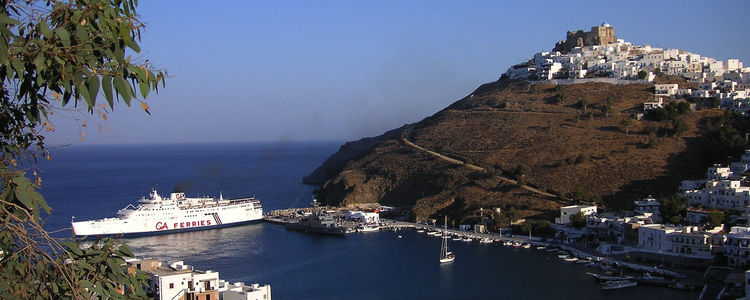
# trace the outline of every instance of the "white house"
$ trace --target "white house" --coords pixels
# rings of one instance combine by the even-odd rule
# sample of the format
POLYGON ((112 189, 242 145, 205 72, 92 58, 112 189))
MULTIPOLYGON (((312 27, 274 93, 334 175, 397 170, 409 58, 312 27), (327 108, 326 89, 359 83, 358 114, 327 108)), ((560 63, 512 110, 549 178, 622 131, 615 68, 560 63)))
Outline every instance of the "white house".
POLYGON ((737 59, 728 59, 726 65, 726 71, 728 72, 742 70, 743 68, 743 63, 737 59))
POLYGON ((150 289, 156 293, 159 300, 188 299, 214 300, 225 299, 231 300, 240 299, 246 299, 271 300, 271 286, 255 284, 246 287, 242 282, 229 285, 225 280, 220 280, 218 272, 194 270, 192 266, 187 265, 180 261, 174 261, 166 265, 153 258, 133 259, 126 261, 130 268, 135 268, 143 271, 151 277, 151 284, 150 289))
POLYGON ((180 299, 195 299, 218 300, 219 296, 218 288, 219 286, 219 273, 210 271, 198 271, 180 261, 170 262, 168 266, 159 265, 155 270, 151 270, 149 274, 152 278, 152 286, 157 292, 158 297, 163 300, 180 299))
POLYGON ((672 252, 681 255, 703 257, 713 257, 713 253, 716 253, 724 249, 724 244, 725 236, 721 232, 721 227, 717 227, 716 229, 709 231, 702 231, 697 227, 691 226, 687 226, 680 231, 676 231, 670 234, 670 238, 672 243, 672 252))
POLYGON ((672 243, 669 234, 678 230, 680 228, 662 224, 646 224, 638 227, 638 247, 645 250, 660 251, 672 251, 672 243))
POLYGON ((728 265, 732 267, 746 267, 750 262, 750 227, 735 226, 730 229, 730 233, 726 235, 725 249, 726 247, 725 253, 728 259, 728 265))
POLYGON ((655 95, 659 95, 670 96, 675 95, 675 94, 678 89, 678 84, 656 84, 654 85, 655 91, 655 95))
POLYGON ((345 216, 345 219, 358 221, 364 223, 379 223, 379 214, 374 212, 353 211, 349 211, 345 216))
POLYGON ((597 213, 597 206, 581 205, 574 205, 572 206, 566 206, 560 208, 560 217, 555 219, 555 223, 560 224, 566 224, 570 223, 570 216, 581 212, 585 216, 591 215, 597 213))
POLYGON ((664 103, 662 98, 658 97, 660 98, 655 99, 655 101, 649 102, 644 102, 643 105, 643 109, 644 113, 657 108, 662 108, 664 107, 664 103))
POLYGON ((246 285, 242 282, 238 282, 231 285, 227 286, 225 290, 221 292, 221 296, 223 300, 271 300, 271 289, 270 285, 261 285, 256 283, 251 285, 246 285))
POLYGON ((694 207, 689 207, 686 211, 685 222, 695 225, 701 224, 709 215, 710 213, 714 213, 721 212, 720 210, 704 208, 694 207))
POLYGON ((657 199, 650 195, 649 196, 641 200, 634 201, 635 209, 633 210, 637 213, 659 213, 660 203, 657 199))

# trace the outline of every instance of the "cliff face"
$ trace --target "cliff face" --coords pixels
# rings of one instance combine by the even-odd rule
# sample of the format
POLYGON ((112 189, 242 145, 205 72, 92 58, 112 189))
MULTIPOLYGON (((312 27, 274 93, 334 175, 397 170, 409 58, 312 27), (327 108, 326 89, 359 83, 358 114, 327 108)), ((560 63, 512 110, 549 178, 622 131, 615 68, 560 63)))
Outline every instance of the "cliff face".
POLYGON ((575 195, 579 200, 617 207, 627 207, 634 201, 649 194, 658 196, 673 193, 683 179, 700 176, 710 162, 703 159, 704 139, 700 124, 701 118, 722 113, 711 110, 692 112, 682 116, 692 128, 680 138, 669 136, 658 137, 651 128, 670 127, 663 122, 632 120, 626 129, 623 120, 641 109, 640 103, 652 98, 651 85, 643 84, 618 85, 591 83, 557 87, 543 84, 531 85, 526 82, 494 82, 482 86, 473 93, 432 116, 414 124, 390 131, 381 136, 348 143, 307 178, 308 182, 325 178, 318 197, 326 203, 346 205, 356 203, 378 202, 387 205, 412 207, 413 215, 422 220, 439 212, 469 218, 481 209, 500 208, 504 216, 514 218, 549 212, 568 202, 566 195, 575 195), (521 184, 537 187, 540 192, 535 192, 508 181, 508 177, 518 178, 521 184))

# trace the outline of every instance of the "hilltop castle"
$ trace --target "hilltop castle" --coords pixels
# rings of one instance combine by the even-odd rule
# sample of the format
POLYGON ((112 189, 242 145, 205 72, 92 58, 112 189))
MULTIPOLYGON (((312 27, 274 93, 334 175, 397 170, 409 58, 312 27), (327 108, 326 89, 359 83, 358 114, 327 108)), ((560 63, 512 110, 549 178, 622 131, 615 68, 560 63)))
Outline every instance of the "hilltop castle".
POLYGON ((614 27, 604 22, 601 26, 595 26, 591 28, 591 31, 585 33, 583 30, 573 31, 568 31, 567 34, 566 40, 557 42, 552 51, 557 51, 563 54, 570 52, 573 48, 578 47, 598 45, 607 45, 616 41, 614 30, 614 27))

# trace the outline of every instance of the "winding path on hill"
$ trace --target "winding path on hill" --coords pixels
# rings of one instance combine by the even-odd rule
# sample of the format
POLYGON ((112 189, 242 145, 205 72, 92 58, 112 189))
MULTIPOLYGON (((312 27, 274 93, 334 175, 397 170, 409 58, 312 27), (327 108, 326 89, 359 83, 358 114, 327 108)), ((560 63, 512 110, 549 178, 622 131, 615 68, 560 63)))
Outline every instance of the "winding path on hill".
MULTIPOLYGON (((431 150, 427 149, 409 141, 409 137, 411 136, 413 125, 407 125, 406 131, 404 135, 402 135, 401 140, 407 145, 420 151, 428 153, 436 157, 452 163, 462 165, 470 169, 482 172, 486 170, 481 167, 458 160, 431 150)), ((515 180, 502 176, 497 175, 493 175, 495 177, 512 184, 519 186, 519 187, 534 193, 547 197, 557 198, 557 196, 526 185, 521 185, 515 180)))

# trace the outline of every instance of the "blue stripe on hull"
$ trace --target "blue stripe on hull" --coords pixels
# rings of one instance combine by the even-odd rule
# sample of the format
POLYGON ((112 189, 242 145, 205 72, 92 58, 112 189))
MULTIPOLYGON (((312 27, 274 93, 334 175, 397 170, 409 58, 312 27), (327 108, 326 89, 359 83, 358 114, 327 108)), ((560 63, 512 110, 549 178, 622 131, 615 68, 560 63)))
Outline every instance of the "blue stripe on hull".
POLYGON ((157 231, 147 232, 130 233, 122 234, 117 234, 97 235, 87 236, 87 239, 102 237, 114 237, 131 238, 149 236, 178 233, 197 231, 206 230, 218 229, 248 224, 258 222, 259 222, 263 219, 257 219, 259 220, 254 220, 225 224, 209 226, 196 227, 177 229, 157 231))

